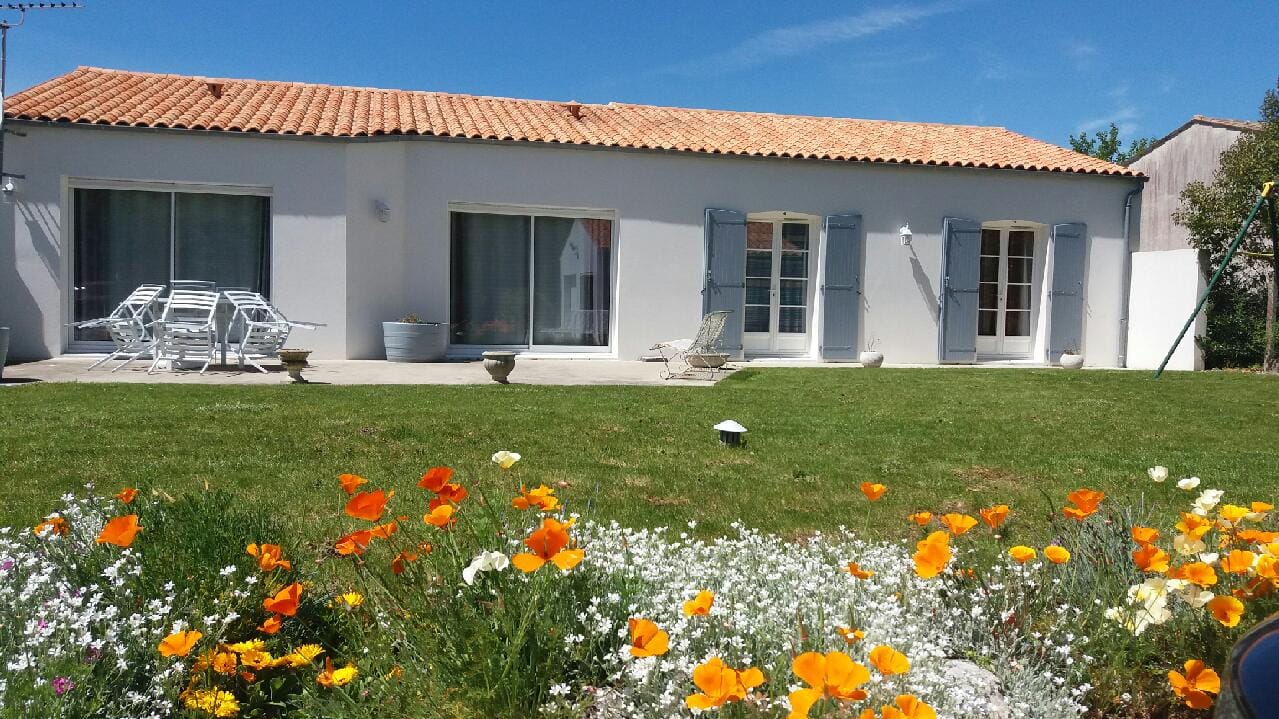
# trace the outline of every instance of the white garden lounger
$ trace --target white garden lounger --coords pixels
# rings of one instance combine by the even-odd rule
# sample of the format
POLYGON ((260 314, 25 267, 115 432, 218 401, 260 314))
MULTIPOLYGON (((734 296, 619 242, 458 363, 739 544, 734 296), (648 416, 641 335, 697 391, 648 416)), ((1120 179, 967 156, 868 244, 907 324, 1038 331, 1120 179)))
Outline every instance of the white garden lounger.
POLYGON ((90 370, 111 360, 127 357, 124 362, 112 369, 113 373, 131 362, 152 351, 154 343, 154 335, 152 331, 158 299, 166 288, 162 285, 145 284, 138 287, 110 313, 107 317, 74 323, 73 327, 79 329, 100 328, 106 331, 115 346, 115 350, 90 366, 90 370))
POLYGON ((154 359, 147 374, 155 373, 161 362, 168 361, 170 369, 176 368, 176 362, 205 360, 200 372, 204 373, 213 360, 217 337, 215 317, 219 301, 219 293, 215 291, 174 289, 170 295, 162 317, 156 324, 154 359))
POLYGON ((290 321, 273 305, 257 292, 241 290, 225 290, 223 294, 235 309, 227 330, 227 337, 223 339, 237 356, 241 370, 248 364, 262 372, 268 371, 253 359, 273 357, 284 346, 292 328, 314 329, 322 324, 290 321))
POLYGON ((703 318, 694 338, 673 340, 657 343, 650 349, 658 351, 664 364, 663 379, 685 376, 694 368, 708 370, 711 379, 723 364, 721 346, 724 330, 730 311, 716 311, 706 314, 703 318), (679 371, 672 370, 672 363, 683 364, 679 371))

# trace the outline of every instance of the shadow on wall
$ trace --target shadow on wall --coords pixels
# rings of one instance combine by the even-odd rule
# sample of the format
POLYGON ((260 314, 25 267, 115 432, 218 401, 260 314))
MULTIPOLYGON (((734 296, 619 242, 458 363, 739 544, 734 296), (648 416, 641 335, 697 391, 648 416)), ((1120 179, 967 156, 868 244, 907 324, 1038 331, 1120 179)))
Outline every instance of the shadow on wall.
POLYGON ((910 253, 910 260, 913 278, 920 293, 935 321, 940 322, 940 305, 938 297, 934 291, 932 283, 924 269, 913 245, 907 245, 910 253))
MULTIPOLYGON (((20 204, 0 204, 0 220, 6 230, 0 244, 0 325, 11 328, 8 362, 24 359, 44 359, 50 356, 45 348, 41 337, 44 321, 41 308, 18 271, 15 221, 20 204)), ((28 227, 37 252, 51 273, 56 279, 56 251, 39 221, 23 212, 23 218, 28 227)))

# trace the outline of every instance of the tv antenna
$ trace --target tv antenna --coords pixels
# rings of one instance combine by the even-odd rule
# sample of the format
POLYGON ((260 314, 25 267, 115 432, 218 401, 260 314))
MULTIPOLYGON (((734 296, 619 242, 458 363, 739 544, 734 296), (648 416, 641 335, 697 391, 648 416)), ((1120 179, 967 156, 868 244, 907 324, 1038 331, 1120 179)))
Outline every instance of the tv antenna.
POLYGON ((4 134, 9 131, 3 127, 4 115, 4 102, 6 98, 7 56, 7 40, 8 30, 25 24, 26 14, 29 10, 78 9, 83 7, 80 2, 0 2, 0 12, 7 11, 19 13, 16 23, 7 19, 0 19, 0 191, 6 199, 12 196, 14 189, 12 178, 25 179, 20 175, 14 175, 3 171, 3 152, 4 134))

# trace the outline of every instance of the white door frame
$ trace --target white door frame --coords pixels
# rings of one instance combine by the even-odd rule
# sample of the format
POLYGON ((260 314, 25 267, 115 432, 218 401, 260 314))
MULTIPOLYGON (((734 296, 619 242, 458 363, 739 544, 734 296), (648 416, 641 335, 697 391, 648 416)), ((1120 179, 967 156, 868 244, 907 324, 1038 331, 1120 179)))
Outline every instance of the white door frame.
MULTIPOLYGON (((821 217, 786 211, 748 213, 748 223, 771 223, 773 228, 771 269, 769 277, 769 330, 765 332, 747 332, 743 324, 743 353, 753 357, 782 356, 802 356, 810 354, 816 279, 815 269, 820 238, 821 217), (802 224, 808 227, 808 246, 805 266, 804 319, 804 333, 780 332, 779 325, 781 302, 781 281, 788 278, 781 277, 782 229, 785 224, 802 224)), ((745 324, 745 306, 742 313, 745 324)))
MULTIPOLYGON (((997 264, 997 275, 992 282, 989 271, 979 273, 979 314, 976 344, 978 359, 1010 360, 1022 360, 1036 357, 1042 302, 1043 280, 1047 246, 1047 226, 1040 223, 1013 220, 982 223, 982 233, 999 232, 998 255, 979 254, 979 261, 993 259, 997 264), (1013 231, 1028 231, 1033 233, 1029 282, 1009 282, 1010 257, 1009 252, 1009 233, 1013 231), (1018 309, 1010 306, 1010 284, 1014 287, 1025 287, 1028 291, 1029 310, 1025 314, 1024 335, 1007 335, 1007 314, 1018 309), (981 292, 983 285, 995 285, 997 295, 993 310, 981 301, 988 296, 981 292), (994 316, 994 334, 983 334, 983 320, 989 321, 989 316, 994 316)), ((1014 260, 1025 256, 1019 254, 1014 260)))

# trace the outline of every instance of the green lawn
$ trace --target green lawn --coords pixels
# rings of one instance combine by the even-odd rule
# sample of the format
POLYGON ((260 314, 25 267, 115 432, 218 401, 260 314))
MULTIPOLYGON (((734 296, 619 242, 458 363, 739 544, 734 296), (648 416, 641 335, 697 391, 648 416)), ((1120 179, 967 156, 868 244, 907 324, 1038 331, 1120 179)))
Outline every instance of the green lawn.
POLYGON ((341 472, 360 473, 382 486, 409 493, 425 467, 446 463, 458 469, 461 481, 503 501, 510 491, 487 459, 498 448, 523 453, 513 483, 570 482, 560 493, 575 510, 635 526, 680 525, 695 518, 699 535, 722 532, 734 521, 785 534, 867 525, 891 537, 909 532, 904 516, 917 509, 975 510, 992 502, 1010 503, 1023 530, 1038 534, 1051 507, 1077 486, 1101 488, 1110 496, 1159 504, 1184 497, 1168 485, 1153 492, 1144 468, 1164 463, 1175 478, 1193 473, 1228 492, 1227 501, 1276 500, 1279 474, 1279 379, 1228 373, 1173 374, 1154 382, 1147 373, 1038 370, 775 369, 741 371, 714 388, 473 386, 287 386, 267 387, 71 384, 36 385, 0 390, 0 466, 8 482, 0 523, 30 525, 56 506, 58 495, 93 480, 110 493, 127 484, 161 488, 174 495, 218 487, 283 513, 318 540, 332 529, 341 504, 334 477, 341 472), (710 426, 729 417, 751 428, 745 449, 722 448, 710 426), (855 487, 866 479, 889 485, 886 497, 871 507, 855 487))

